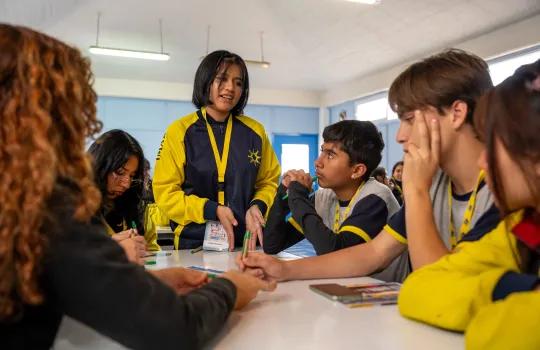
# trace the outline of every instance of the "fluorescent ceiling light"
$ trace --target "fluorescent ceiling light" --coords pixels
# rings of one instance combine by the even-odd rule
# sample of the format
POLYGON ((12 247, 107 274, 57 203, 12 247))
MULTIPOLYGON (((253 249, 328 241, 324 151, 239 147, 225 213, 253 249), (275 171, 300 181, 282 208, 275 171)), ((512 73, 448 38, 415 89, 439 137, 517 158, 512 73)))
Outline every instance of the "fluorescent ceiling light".
POLYGON ((146 51, 131 50, 114 48, 110 48, 98 46, 90 46, 89 50, 92 54, 113 56, 120 57, 125 57, 152 60, 166 61, 170 59, 170 54, 165 53, 146 51))
POLYGON ((381 3, 381 0, 345 0, 351 2, 364 4, 371 5, 376 5, 381 3))
POLYGON ((271 63, 267 61, 260 60, 246 60, 248 59, 244 60, 246 64, 251 65, 256 65, 261 67, 262 68, 269 68, 271 63))
POLYGON ((171 58, 169 54, 163 52, 162 20, 160 18, 159 23, 161 50, 160 52, 153 51, 149 51, 133 50, 117 48, 105 47, 99 45, 100 29, 100 24, 101 14, 102 13, 98 12, 97 20, 96 35, 96 44, 89 47, 89 52, 93 54, 120 57, 124 57, 142 59, 163 61, 167 61, 171 58))

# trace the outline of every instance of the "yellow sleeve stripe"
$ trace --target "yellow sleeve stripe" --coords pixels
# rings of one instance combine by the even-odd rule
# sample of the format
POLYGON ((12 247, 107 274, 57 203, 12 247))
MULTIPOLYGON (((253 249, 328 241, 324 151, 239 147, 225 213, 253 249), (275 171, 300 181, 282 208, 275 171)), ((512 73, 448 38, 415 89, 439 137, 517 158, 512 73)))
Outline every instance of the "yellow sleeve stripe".
POLYGON ((293 217, 290 217, 288 220, 289 223, 298 231, 302 234, 304 234, 303 231, 302 227, 295 221, 293 217))
POLYGON ((173 241, 174 247, 175 250, 179 250, 180 242, 180 236, 183 230, 184 226, 180 225, 179 225, 175 228, 174 233, 174 237, 173 241))
POLYGON ((408 244, 407 239, 405 238, 387 224, 384 226, 384 230, 390 234, 394 238, 399 242, 406 245, 408 244))
POLYGON ((265 135, 265 130, 263 125, 250 117, 244 115, 240 115, 240 116, 235 117, 244 124, 254 132, 262 139, 264 139, 265 135))
POLYGON ((339 234, 345 231, 351 232, 361 237, 365 242, 369 242, 371 239, 371 238, 365 231, 358 227, 348 225, 350 226, 344 226, 339 229, 338 234, 339 234))

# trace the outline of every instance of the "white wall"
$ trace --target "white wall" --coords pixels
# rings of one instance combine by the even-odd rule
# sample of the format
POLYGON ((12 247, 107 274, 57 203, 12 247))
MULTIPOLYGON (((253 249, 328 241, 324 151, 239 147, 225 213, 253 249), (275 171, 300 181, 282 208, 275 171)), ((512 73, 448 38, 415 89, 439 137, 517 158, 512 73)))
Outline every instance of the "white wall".
MULTIPOLYGON (((510 52, 536 45, 540 42, 540 15, 518 22, 477 37, 458 43, 452 46, 469 51, 476 54, 485 59, 489 59, 510 52)), ((328 90, 322 95, 321 102, 321 106, 332 106, 364 96, 388 89, 395 77, 408 66, 422 57, 417 57, 411 60, 382 71, 347 82, 343 83, 328 90)), ((425 53, 424 57, 436 52, 425 53)), ((446 47, 441 47, 439 51, 446 47)))
MULTIPOLYGON (((152 81, 102 78, 96 78, 94 86, 99 96, 123 97, 162 100, 187 101, 191 101, 192 97, 192 84, 152 81)), ((251 89, 249 100, 249 104, 256 105, 286 106, 297 107, 319 107, 321 93, 314 91, 290 90, 258 89, 251 89)))

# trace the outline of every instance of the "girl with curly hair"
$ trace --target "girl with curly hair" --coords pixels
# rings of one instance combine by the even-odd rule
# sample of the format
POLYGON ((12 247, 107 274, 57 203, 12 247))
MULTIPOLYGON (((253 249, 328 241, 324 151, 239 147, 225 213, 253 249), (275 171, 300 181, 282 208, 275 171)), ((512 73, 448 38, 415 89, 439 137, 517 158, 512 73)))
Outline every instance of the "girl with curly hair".
POLYGON ((96 95, 91 86, 92 76, 89 63, 77 50, 53 38, 23 27, 0 24, 0 312, 0 337, 3 349, 20 348, 51 348, 62 317, 66 314, 129 348, 200 348, 222 327, 233 307, 242 307, 254 297, 260 289, 273 287, 255 278, 235 272, 228 272, 212 281, 204 274, 179 268, 160 270, 151 273, 128 261, 122 249, 106 235, 103 226, 90 224, 91 219, 100 206, 101 195, 93 180, 93 171, 84 147, 85 138, 93 136, 102 126, 96 118, 96 95))

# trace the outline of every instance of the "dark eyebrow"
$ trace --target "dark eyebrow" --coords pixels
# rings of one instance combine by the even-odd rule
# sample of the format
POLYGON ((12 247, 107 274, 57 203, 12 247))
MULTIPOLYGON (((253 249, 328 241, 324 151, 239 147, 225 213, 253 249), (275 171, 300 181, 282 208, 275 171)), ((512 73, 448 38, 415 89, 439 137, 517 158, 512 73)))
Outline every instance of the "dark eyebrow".
POLYGON ((321 147, 321 152, 323 152, 333 154, 338 154, 331 148, 324 148, 322 145, 321 147))

